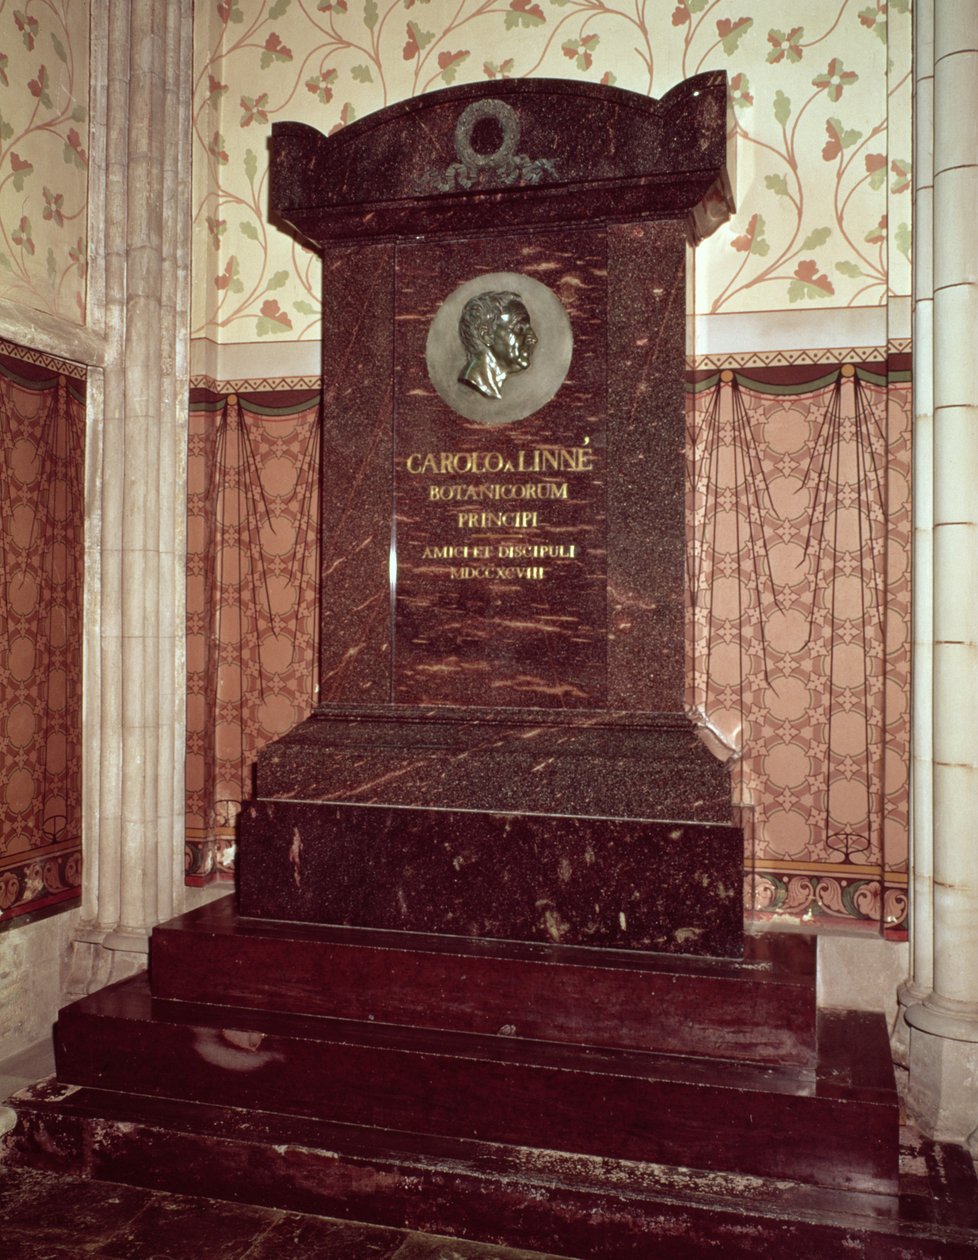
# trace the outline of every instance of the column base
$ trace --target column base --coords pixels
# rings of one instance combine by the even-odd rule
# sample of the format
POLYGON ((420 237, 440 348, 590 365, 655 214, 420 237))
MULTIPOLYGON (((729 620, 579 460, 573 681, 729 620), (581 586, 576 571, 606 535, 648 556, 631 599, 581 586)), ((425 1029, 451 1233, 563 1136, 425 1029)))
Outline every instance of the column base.
POLYGON ((72 940, 70 947, 69 969, 65 992, 65 1002, 71 1002, 146 969, 148 964, 148 934, 123 929, 110 931, 88 924, 81 927, 72 940))
POLYGON ((910 1028, 909 1078, 906 1102, 911 1115, 925 1135, 936 1140, 967 1144, 974 1152, 978 1151, 978 1040, 966 1041, 932 1033, 919 1026, 910 1016, 926 1008, 919 1005, 906 1012, 910 1028))
POLYGON ((897 1011, 891 1034, 891 1050, 894 1063, 905 1069, 909 1069, 910 1059, 910 1046, 911 1028, 906 1018, 908 1009, 923 1002, 929 991, 909 978, 898 986, 896 995, 897 999, 897 1011))

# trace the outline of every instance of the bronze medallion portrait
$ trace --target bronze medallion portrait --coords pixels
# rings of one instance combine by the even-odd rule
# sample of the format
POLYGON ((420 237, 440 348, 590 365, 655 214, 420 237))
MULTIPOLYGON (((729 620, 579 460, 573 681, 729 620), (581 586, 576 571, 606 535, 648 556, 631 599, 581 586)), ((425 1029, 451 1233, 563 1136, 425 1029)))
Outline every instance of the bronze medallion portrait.
POLYGON ((553 398, 566 378, 572 356, 573 340, 569 319, 557 295, 538 280, 515 273, 490 273, 466 282, 446 298, 431 323, 426 350, 429 377, 441 398, 461 416, 487 426, 511 423, 533 414, 553 398))

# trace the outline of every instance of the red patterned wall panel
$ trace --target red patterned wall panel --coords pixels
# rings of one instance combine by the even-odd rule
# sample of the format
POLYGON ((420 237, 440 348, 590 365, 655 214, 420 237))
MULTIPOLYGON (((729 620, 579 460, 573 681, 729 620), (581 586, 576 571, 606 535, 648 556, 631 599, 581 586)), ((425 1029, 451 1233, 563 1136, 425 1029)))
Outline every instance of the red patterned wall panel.
POLYGON ((23 921, 75 905, 80 897, 81 860, 81 619, 82 615, 85 412, 84 377, 75 366, 0 341, 0 926, 23 921))

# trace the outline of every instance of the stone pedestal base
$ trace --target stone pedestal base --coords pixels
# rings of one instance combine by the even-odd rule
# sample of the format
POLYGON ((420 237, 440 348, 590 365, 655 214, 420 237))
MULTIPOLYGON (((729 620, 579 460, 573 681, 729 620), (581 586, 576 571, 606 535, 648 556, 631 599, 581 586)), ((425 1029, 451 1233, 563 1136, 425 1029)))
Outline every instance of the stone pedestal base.
POLYGON ((960 1041, 927 1032, 920 1028, 911 1026, 910 1037, 908 1106, 916 1122, 924 1133, 939 1140, 969 1144, 973 1152, 978 1151, 978 1042, 960 1041))

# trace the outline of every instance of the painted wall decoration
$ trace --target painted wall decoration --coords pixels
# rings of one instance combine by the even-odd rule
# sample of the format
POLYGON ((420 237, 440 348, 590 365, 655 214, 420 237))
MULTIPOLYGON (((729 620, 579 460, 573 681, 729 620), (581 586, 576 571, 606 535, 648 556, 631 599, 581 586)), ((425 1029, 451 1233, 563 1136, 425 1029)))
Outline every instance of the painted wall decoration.
POLYGON ((318 487, 319 448, 318 387, 273 394, 257 392, 224 397, 202 387, 192 394, 188 466, 188 524, 187 879, 194 884, 232 875, 234 855, 234 825, 241 801, 252 795, 252 768, 257 751, 308 715, 314 702, 314 664, 317 655, 318 487))
POLYGON ((892 293, 910 293, 910 0, 706 0, 674 0, 653 5, 624 0, 289 0, 208 0, 197 7, 197 57, 194 111, 195 336, 226 342, 317 339, 321 276, 316 258, 266 221, 267 133, 274 120, 300 120, 329 132, 399 99, 466 81, 538 75, 606 82, 657 97, 690 74, 718 67, 728 72, 737 124, 739 214, 701 248, 697 265, 697 310, 700 314, 879 305, 892 293))
POLYGON ((86 295, 89 139, 89 3, 85 0, 0 0, 0 295, 80 324, 86 321, 86 295))
POLYGON ((734 798, 743 806, 752 846, 745 901, 761 918, 781 914, 807 921, 857 922, 894 932, 904 924, 907 905, 910 617, 910 424, 909 355, 876 362, 801 365, 788 369, 701 370, 691 414, 695 454, 691 462, 691 701, 717 735, 717 748, 733 750, 734 798))
POLYGON ((85 410, 85 381, 76 366, 0 341, 0 926, 75 905, 80 897, 81 857, 81 648, 85 410))

